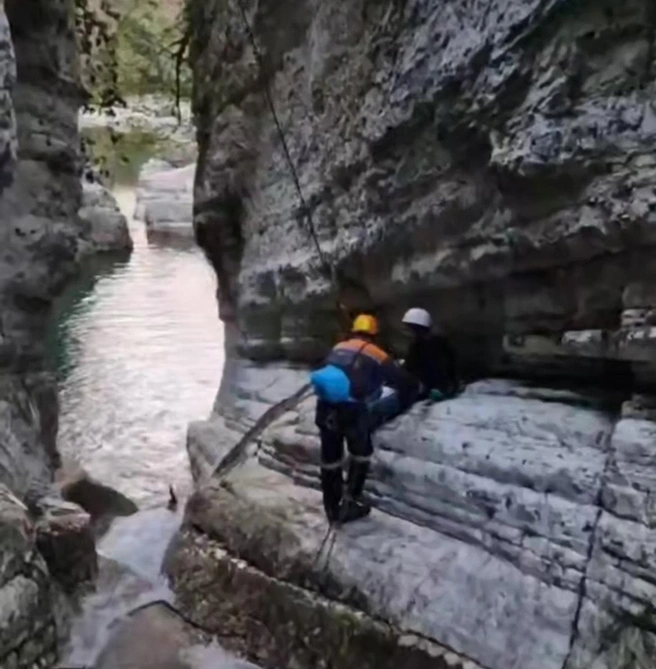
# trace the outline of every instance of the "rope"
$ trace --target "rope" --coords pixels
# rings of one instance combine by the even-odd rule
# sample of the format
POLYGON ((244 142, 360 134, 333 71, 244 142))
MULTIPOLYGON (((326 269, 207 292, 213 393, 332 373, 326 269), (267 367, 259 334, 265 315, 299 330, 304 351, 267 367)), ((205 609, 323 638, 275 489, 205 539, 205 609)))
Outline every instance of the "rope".
MULTIPOLYGON (((313 221, 312 214, 303 194, 299 178, 291 156, 285 136, 278 117, 269 87, 268 80, 264 77, 264 90, 267 103, 270 110, 282 145, 283 151, 287 160, 303 211, 307 219, 310 234, 323 268, 333 279, 335 275, 334 268, 328 261, 321 248, 313 221)), ((257 61, 261 72, 264 72, 263 61, 242 0, 236 0, 257 61)))
MULTIPOLYGON (((349 312, 339 299, 339 279, 336 267, 329 262, 321 247, 317 233, 311 210, 304 196, 296 168, 295 168, 284 132, 278 116, 270 89, 268 79, 264 75, 263 82, 265 97, 273 118, 286 160, 289 166, 292 177, 304 215, 307 219, 309 232, 318 256, 323 271, 329 278, 335 289, 335 304, 338 315, 347 333, 349 328, 349 312)), ((261 73, 265 71, 262 57, 258 46, 242 0, 236 0, 251 45, 261 73)))

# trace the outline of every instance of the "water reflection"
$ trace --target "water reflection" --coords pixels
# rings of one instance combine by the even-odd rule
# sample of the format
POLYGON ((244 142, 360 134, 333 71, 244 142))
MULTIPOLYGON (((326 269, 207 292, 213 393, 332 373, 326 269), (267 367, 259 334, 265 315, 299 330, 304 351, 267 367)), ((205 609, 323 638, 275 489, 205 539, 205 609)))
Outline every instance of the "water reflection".
MULTIPOLYGON (((184 492, 189 486, 188 465, 184 442, 187 422, 207 416, 220 381, 223 364, 223 332, 217 314, 214 273, 194 244, 181 239, 172 244, 161 238, 149 241, 140 222, 131 222, 134 250, 130 258, 109 258, 88 267, 57 305, 54 339, 60 383, 60 450, 66 455, 76 456, 91 474, 143 504, 157 503, 166 498, 169 481, 184 492)), ((125 188, 118 193, 121 208, 130 215, 134 209, 134 190, 125 188)))

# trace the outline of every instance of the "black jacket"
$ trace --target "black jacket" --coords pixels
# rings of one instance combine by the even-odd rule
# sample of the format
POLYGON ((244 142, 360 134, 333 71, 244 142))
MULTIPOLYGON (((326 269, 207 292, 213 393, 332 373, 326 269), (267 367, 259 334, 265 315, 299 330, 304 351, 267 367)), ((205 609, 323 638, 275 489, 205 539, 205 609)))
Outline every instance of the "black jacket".
POLYGON ((405 361, 405 369, 421 381, 424 387, 423 395, 427 397, 431 389, 436 389, 446 396, 452 396, 457 392, 458 384, 455 353, 444 336, 430 334, 427 338, 414 340, 409 349, 405 361))

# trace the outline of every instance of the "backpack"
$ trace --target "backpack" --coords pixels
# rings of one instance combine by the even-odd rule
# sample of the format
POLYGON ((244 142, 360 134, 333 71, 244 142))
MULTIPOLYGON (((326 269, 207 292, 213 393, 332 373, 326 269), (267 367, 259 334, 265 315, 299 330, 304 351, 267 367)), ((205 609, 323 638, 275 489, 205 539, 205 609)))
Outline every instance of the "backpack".
MULTIPOLYGON (((354 397, 354 388, 350 377, 353 371, 359 369, 360 365, 361 352, 367 345, 366 341, 355 354, 352 360, 346 370, 330 362, 319 369, 310 374, 310 381, 314 391, 318 398, 330 403, 336 404, 356 401, 354 397)), ((357 374, 356 376, 355 385, 357 385, 357 374)))
POLYGON ((352 401, 351 390, 351 382, 345 371, 334 365, 328 364, 310 374, 310 382, 317 397, 327 402, 337 404, 352 401))

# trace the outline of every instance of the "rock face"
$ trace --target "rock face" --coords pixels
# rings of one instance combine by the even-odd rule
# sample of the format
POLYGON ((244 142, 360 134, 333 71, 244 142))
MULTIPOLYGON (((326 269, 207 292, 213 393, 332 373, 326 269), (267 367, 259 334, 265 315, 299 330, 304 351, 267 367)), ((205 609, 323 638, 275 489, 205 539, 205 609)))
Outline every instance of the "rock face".
POLYGON ((147 163, 142 170, 137 187, 137 198, 135 218, 145 221, 147 233, 180 235, 184 237, 193 237, 192 221, 193 215, 193 183, 196 166, 193 164, 178 168, 174 168, 159 160, 152 160, 147 163))
POLYGON ((83 248, 83 255, 110 252, 130 251, 133 247, 126 217, 121 212, 114 196, 100 183, 83 179, 82 184, 82 207, 79 212, 79 216, 87 226, 82 244, 83 248))
POLYGON ((268 85, 325 261, 334 266, 340 279, 340 298, 347 307, 372 306, 392 325, 406 307, 419 301, 434 311, 445 329, 455 334, 462 357, 477 372, 534 368, 549 372, 602 376, 611 366, 601 360, 634 362, 637 374, 653 377, 651 317, 654 280, 649 259, 656 208, 653 151, 656 138, 652 36, 654 4, 648 0, 630 0, 619 8, 608 3, 537 0, 471 4, 461 1, 417 0, 395 3, 246 3, 265 70, 260 71, 236 2, 192 2, 197 27, 194 54, 197 87, 195 105, 200 144, 195 223, 198 237, 220 274, 222 315, 239 319, 245 356, 311 358, 332 335, 325 321, 334 319, 334 285, 326 278, 262 89, 268 85))
MULTIPOLYGON (((192 0, 195 101, 199 146, 194 208, 195 235, 218 273, 220 315, 226 323, 226 367, 213 415, 189 431, 189 448, 199 488, 178 565, 194 564, 196 584, 213 603, 205 609, 183 569, 174 569, 181 598, 213 630, 225 587, 240 609, 275 631, 273 641, 250 631, 252 646, 311 667, 335 640, 306 622, 335 601, 389 625, 397 649, 407 633, 455 653, 457 663, 475 662, 493 669, 621 667, 632 653, 653 655, 652 474, 656 372, 656 279, 652 262, 656 209, 655 4, 649 0, 617 3, 558 0, 357 2, 245 2, 257 47, 255 52, 237 2, 192 0), (267 425, 256 422, 265 411, 308 381, 303 366, 323 353, 338 331, 337 301, 349 311, 375 309, 394 347, 402 310, 416 304, 430 309, 457 347, 466 378, 519 377, 530 383, 490 380, 471 384, 461 398, 432 407, 420 407, 381 433, 369 492, 377 508, 371 519, 342 532, 325 571, 312 563, 324 534, 316 488, 317 443, 308 399, 267 425), (276 614, 238 586, 275 591, 284 603, 276 614), (283 144, 267 103, 266 85, 284 136, 283 144), (288 150, 307 208, 301 202, 286 154, 288 150), (233 448, 248 431, 253 438, 236 453, 233 448), (329 600, 307 604, 310 590, 329 600), (304 600, 304 616, 289 613, 304 600), (287 656, 291 634, 299 650, 287 656), (596 394, 573 389, 598 386, 596 394), (223 475, 210 475, 223 461, 223 475)), ((346 666, 347 655, 331 657, 332 666, 346 666)))
POLYGON ((56 658, 57 636, 65 631, 58 613, 64 609, 63 587, 90 575, 72 558, 75 554, 86 564, 95 559, 94 543, 88 544, 88 519, 76 508, 67 508, 60 499, 45 510, 38 501, 50 492, 53 470, 60 463, 56 448, 57 400, 53 378, 44 368, 43 346, 51 301, 75 266, 81 227, 76 215, 80 205, 80 193, 77 118, 80 96, 74 28, 74 3, 68 0, 34 0, 28 10, 21 0, 0 1, 0 534, 0 666, 16 668, 51 665, 56 658), (73 550, 79 539, 85 550, 73 550))
POLYGON ((56 588, 52 582, 44 559, 36 549, 35 534, 26 508, 4 485, 0 485, 0 533, 1 537, 0 582, 0 667, 31 667, 40 661, 45 661, 49 667, 57 658, 57 634, 53 603, 56 599, 56 588))
POLYGON ((98 569, 94 537, 89 516, 78 506, 54 497, 39 500, 39 509, 41 515, 36 525, 37 546, 46 561, 51 575, 66 593, 74 594, 81 585, 93 583, 98 569))

